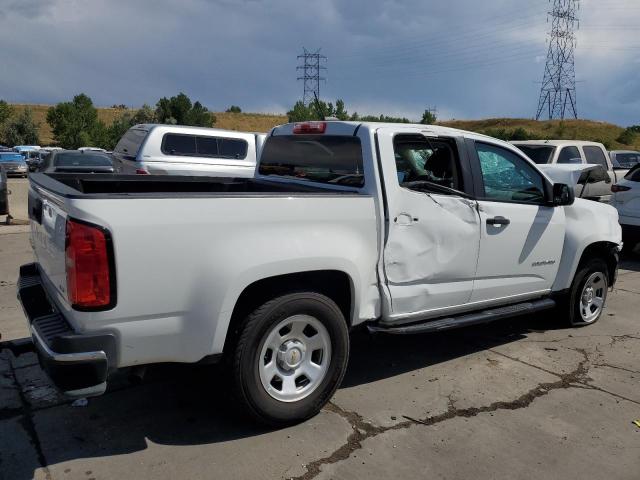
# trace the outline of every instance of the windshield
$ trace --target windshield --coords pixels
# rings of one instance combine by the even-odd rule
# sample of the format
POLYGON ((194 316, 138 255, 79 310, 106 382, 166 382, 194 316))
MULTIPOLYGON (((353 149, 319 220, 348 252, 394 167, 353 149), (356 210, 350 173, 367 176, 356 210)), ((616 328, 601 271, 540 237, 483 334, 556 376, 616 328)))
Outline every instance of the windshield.
POLYGON ((0 153, 0 162, 21 162, 25 161, 21 154, 15 153, 10 153, 6 154, 4 153, 0 153))
POLYGON ((555 150, 555 146, 541 145, 514 145, 537 164, 545 164, 550 163, 552 157, 555 150))
POLYGON ((72 153, 63 153, 56 155, 54 162, 55 166, 61 166, 65 167, 76 166, 111 166, 112 164, 110 158, 105 155, 101 155, 92 153, 84 153, 80 154, 72 153))
POLYGON ((364 186, 363 160, 360 139, 352 136, 312 135, 290 135, 288 136, 274 136, 267 139, 260 161, 259 173, 263 175, 287 177, 302 180, 347 186, 360 187, 364 186))

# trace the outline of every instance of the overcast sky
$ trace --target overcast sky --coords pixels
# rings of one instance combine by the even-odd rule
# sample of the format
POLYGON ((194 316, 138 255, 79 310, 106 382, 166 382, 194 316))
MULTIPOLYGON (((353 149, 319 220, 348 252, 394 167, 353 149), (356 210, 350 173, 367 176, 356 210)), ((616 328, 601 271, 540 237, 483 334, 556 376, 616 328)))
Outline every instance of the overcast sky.
MULTIPOLYGON (((327 82, 321 85, 321 99, 344 98, 348 110, 366 114, 394 114, 419 119, 425 107, 437 106, 439 118, 534 117, 547 48, 547 0, 332 0, 0 0, 0 97, 12 102, 55 103, 85 91, 100 107, 123 103, 135 107, 183 91, 216 112, 236 103, 246 111, 285 112, 302 94, 302 83, 296 80, 297 56, 304 46, 311 51, 320 48, 327 57, 327 82)), ((582 0, 576 60, 579 117, 613 122, 623 125, 640 124, 640 0, 582 0)))

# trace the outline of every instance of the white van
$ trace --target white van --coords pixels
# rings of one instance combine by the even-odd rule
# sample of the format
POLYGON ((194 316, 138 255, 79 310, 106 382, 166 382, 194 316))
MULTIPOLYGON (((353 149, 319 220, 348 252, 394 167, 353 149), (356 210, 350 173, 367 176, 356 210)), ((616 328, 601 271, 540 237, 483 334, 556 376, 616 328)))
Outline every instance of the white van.
POLYGON ((139 124, 130 128, 120 140, 113 151, 114 165, 118 173, 129 174, 154 174, 229 177, 253 177, 256 164, 256 158, 267 135, 210 128, 159 124, 139 124))

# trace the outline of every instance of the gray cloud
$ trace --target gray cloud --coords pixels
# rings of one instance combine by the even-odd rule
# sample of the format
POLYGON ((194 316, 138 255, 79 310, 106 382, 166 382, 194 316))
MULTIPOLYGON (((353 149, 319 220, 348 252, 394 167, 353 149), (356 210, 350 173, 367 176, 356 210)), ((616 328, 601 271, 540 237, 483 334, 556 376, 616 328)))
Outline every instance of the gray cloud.
MULTIPOLYGON (((138 0, 96 0, 88 3, 77 0, 0 0, 4 17, 0 15, 0 63, 8 67, 0 78, 0 95, 12 101, 51 103, 64 100, 81 91, 90 95, 98 105, 154 103, 159 97, 183 91, 215 110, 237 104, 249 111, 284 111, 301 96, 302 85, 296 81, 296 56, 303 48, 320 48, 328 57, 328 81, 321 88, 323 98, 344 98, 350 110, 362 113, 395 113, 417 118, 426 106, 437 105, 443 117, 472 118, 499 116, 533 117, 544 64, 535 58, 544 57, 547 1, 514 0, 426 2, 419 0, 317 0, 312 2, 248 0, 138 0)), ((634 31, 619 26, 640 24, 640 10, 636 0, 610 0, 606 9, 593 0, 584 0, 576 68, 580 80, 578 95, 581 116, 625 124, 638 123, 639 84, 637 70, 640 48, 634 31)))

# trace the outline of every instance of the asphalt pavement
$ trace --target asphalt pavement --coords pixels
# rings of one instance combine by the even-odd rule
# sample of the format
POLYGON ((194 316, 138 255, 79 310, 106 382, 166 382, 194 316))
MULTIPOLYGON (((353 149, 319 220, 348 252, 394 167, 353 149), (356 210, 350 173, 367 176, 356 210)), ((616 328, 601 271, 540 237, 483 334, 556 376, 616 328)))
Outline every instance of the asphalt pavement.
POLYGON ((16 353, 28 331, 14 292, 18 265, 32 260, 26 227, 1 227, 0 232, 0 330, 3 343, 0 349, 0 479, 120 479, 124 478, 327 479, 445 478, 450 479, 638 479, 640 474, 640 427, 631 422, 640 419, 640 258, 625 261, 601 322, 587 328, 565 329, 560 318, 548 313, 438 334, 404 337, 372 336, 357 331, 353 336, 350 363, 343 385, 319 415, 300 425, 276 430, 259 427, 235 407, 222 366, 163 365, 150 368, 143 382, 132 382, 125 372, 115 378, 105 395, 76 406, 60 397, 39 368, 34 353, 16 353))
MULTIPOLYGON (((604 317, 595 325, 579 329, 564 329, 561 318, 549 313, 439 334, 404 337, 370 336, 360 331, 353 334, 348 372, 340 389, 317 417, 295 427, 273 430, 256 425, 235 407, 223 366, 162 365, 149 368, 143 382, 133 381, 125 371, 116 376, 105 395, 75 405, 58 394, 40 369, 33 352, 18 353, 29 333, 15 294, 18 266, 33 260, 26 225, 0 226, 0 370, 0 480, 33 479, 87 480, 132 478, 327 479, 445 478, 450 479, 636 479, 640 477, 640 427, 632 422, 640 419, 640 255, 624 261, 615 290, 610 293, 604 317)), ((26 219, 26 181, 11 179, 12 213, 17 219, 26 219)))

